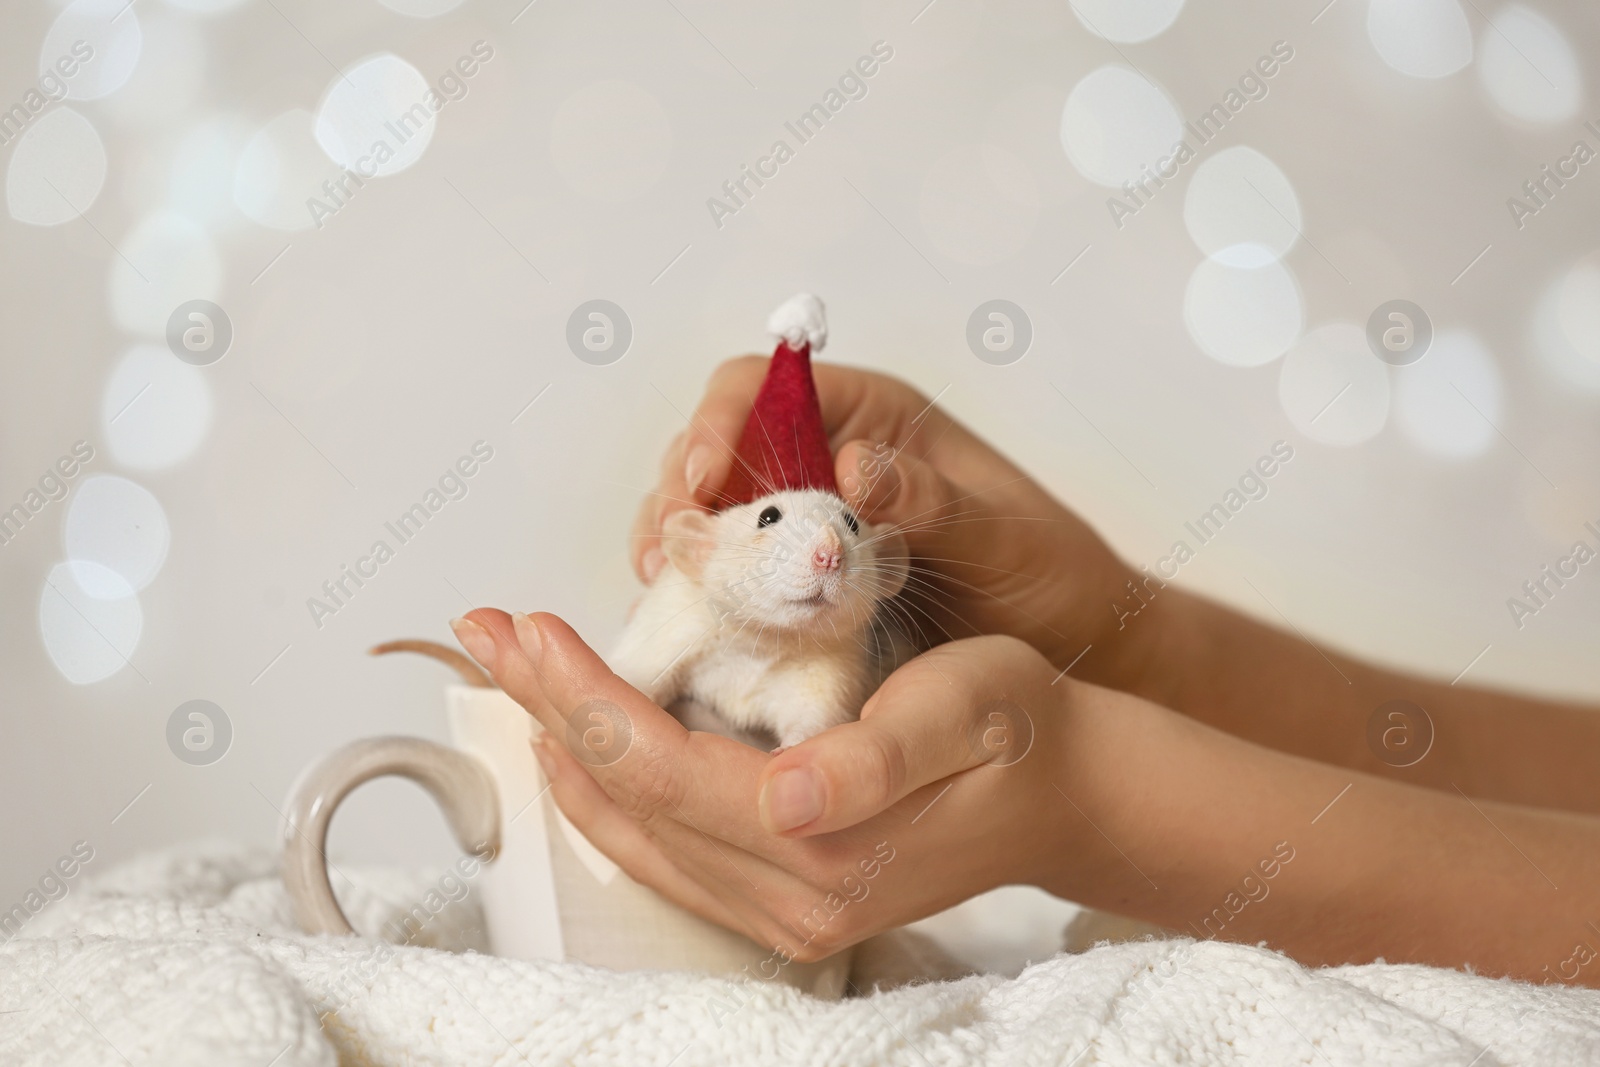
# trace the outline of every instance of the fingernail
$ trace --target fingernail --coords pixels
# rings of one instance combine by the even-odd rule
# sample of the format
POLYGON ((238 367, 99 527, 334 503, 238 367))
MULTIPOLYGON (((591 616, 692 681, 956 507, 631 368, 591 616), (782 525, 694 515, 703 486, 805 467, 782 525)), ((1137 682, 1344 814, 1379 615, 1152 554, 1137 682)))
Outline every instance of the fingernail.
POLYGON ((708 475, 715 456, 714 450, 708 445, 702 442, 691 447, 686 460, 685 475, 689 498, 694 498, 708 475))
POLYGON ((666 563, 666 558, 663 552, 658 548, 651 548, 643 555, 642 566, 647 583, 653 583, 666 563))
POLYGON ((537 665, 542 655, 542 639, 537 626, 528 614, 519 612, 512 616, 515 632, 525 654, 532 663, 537 665))
POLYGON ((825 801, 822 781, 818 775, 809 768, 802 767, 784 771, 773 777, 763 788, 759 801, 759 810, 764 823, 771 832, 779 833, 802 827, 822 815, 825 801))
POLYGON ((498 654, 493 637, 485 628, 473 621, 462 618, 457 618, 450 621, 451 628, 461 646, 482 666, 493 674, 498 654))
POLYGON ((537 760, 547 779, 554 779, 556 771, 556 765, 553 757, 547 747, 546 735, 542 732, 530 740, 530 745, 537 760))
POLYGON ((875 480, 876 484, 874 494, 878 498, 877 508, 890 506, 901 487, 902 480, 895 461, 895 454, 887 445, 883 445, 874 453, 890 457, 881 464, 875 480))

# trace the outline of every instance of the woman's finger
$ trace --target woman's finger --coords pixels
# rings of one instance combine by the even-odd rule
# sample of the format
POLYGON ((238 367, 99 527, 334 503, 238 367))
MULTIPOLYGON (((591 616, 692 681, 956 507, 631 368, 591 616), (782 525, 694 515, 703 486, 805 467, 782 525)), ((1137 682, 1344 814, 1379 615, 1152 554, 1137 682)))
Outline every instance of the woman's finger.
MULTIPOLYGON (((659 538, 662 523, 669 514, 686 508, 714 506, 735 460, 737 444, 770 360, 763 356, 745 356, 723 362, 713 374, 687 429, 666 450, 657 487, 641 506, 634 527, 630 554, 636 573, 651 582, 661 566, 659 538)), ((890 377, 841 366, 817 362, 812 368, 829 437, 837 445, 859 438, 896 443, 920 458, 951 431, 966 434, 911 387, 890 377)))
POLYGON ((499 609, 486 608, 472 610, 466 616, 451 621, 450 625, 459 643, 491 676, 498 687, 527 710, 546 730, 563 736, 567 728, 566 721, 544 696, 538 684, 537 670, 524 653, 509 614, 499 609))
POLYGON ((562 730, 565 726, 542 695, 537 684, 535 669, 523 653, 509 614, 499 609, 485 608, 472 610, 464 616, 450 621, 449 625, 464 650, 489 673, 496 686, 517 702, 547 730, 562 730))
POLYGON ((534 748, 551 783, 551 793, 562 810, 585 837, 618 863, 629 876, 706 919, 739 932, 762 945, 795 944, 807 941, 799 923, 823 895, 790 872, 725 842, 720 842, 690 827, 666 820, 654 823, 650 831, 624 813, 566 749, 546 736, 534 748))
POLYGON ((568 625, 552 614, 511 617, 525 669, 513 664, 488 668, 506 691, 541 719, 627 815, 644 824, 648 833, 659 819, 683 824, 718 840, 783 863, 796 849, 766 832, 755 815, 759 776, 769 757, 755 749, 715 734, 693 733, 610 670, 568 625))
POLYGON ((977 638, 945 644, 907 663, 889 677, 868 702, 859 721, 832 728, 780 754, 762 771, 759 810, 763 825, 772 832, 801 838, 836 831, 872 818, 921 787, 986 763, 1002 764, 1020 757, 1033 736, 1032 702, 1025 693, 997 693, 989 679, 1004 676, 1016 658, 1024 656, 1049 669, 1039 654, 1009 638, 977 638))
POLYGON ((967 540, 971 537, 955 521, 979 513, 979 503, 954 486, 927 461, 881 442, 853 441, 840 448, 836 461, 836 475, 842 494, 872 523, 895 525, 915 548, 932 542, 947 546, 951 540, 967 540))
POLYGON ((531 742, 550 783, 550 791, 557 805, 583 836, 619 865, 633 880, 651 888, 707 920, 748 934, 743 918, 678 867, 655 840, 621 810, 567 750, 542 733, 531 742))
POLYGON ((454 624, 463 646, 490 672, 499 686, 539 720, 554 741, 573 754, 621 811, 651 833, 705 862, 719 878, 731 875, 725 853, 713 858, 719 841, 761 863, 791 870, 803 864, 805 856, 798 845, 770 835, 756 815, 759 776, 770 757, 750 747, 714 734, 688 732, 682 724, 612 672, 569 626, 553 615, 510 616, 496 609, 478 609, 454 624))
MULTIPOLYGON (((659 533, 662 498, 658 488, 653 488, 640 502, 630 531, 630 558, 638 577, 647 585, 652 584, 665 563, 665 557, 659 546, 659 533)), ((689 431, 685 429, 676 434, 662 452, 661 473, 671 469, 681 469, 689 431)), ((658 473, 656 487, 663 481, 662 474, 658 473)))
POLYGON ((661 525, 669 514, 686 508, 712 506, 733 465, 736 446, 769 361, 756 355, 726 361, 714 372, 704 396, 685 429, 665 453, 657 486, 640 508, 630 552, 637 574, 651 582, 665 560, 657 558, 661 525))
POLYGON ((910 447, 922 455, 942 436, 950 420, 924 396, 908 384, 889 376, 834 363, 813 363, 813 374, 824 415, 824 423, 835 451, 847 441, 862 439, 888 442, 898 447, 910 447))
MULTIPOLYGON (((560 749, 551 774, 553 791, 576 804, 569 816, 587 834, 589 820, 605 810, 626 821, 640 837, 625 835, 613 819, 594 824, 610 847, 590 838, 626 870, 630 847, 640 839, 660 841, 660 854, 678 860, 675 866, 734 912, 749 915, 748 899, 762 896, 726 890, 732 879, 761 879, 770 889, 782 871, 741 848, 738 839, 787 845, 763 833, 753 815, 756 774, 765 757, 748 747, 710 735, 693 735, 705 742, 722 742, 727 751, 704 757, 685 758, 687 733, 680 723, 611 673, 566 624, 547 615, 549 636, 543 639, 527 616, 512 617, 497 609, 478 609, 452 624, 460 641, 503 690, 537 718, 544 729, 542 749, 560 749), (733 797, 691 797, 686 783, 698 781, 740 782, 733 797), (719 847, 708 834, 723 835, 740 812, 748 824, 719 847), (728 759, 752 761, 742 775, 728 775, 728 759), (700 812, 698 821, 683 808, 686 803, 700 812), (596 797, 605 797, 608 808, 597 807, 596 797), (713 776, 710 763, 723 769, 713 776)), ((688 893, 666 870, 652 866, 647 883, 679 899, 688 893)))
POLYGON ((679 722, 613 674, 570 628, 554 616, 542 615, 543 629, 526 615, 510 616, 497 609, 478 609, 454 624, 461 643, 493 676, 497 684, 541 722, 548 745, 559 749, 620 813, 673 857, 679 867, 732 906, 739 906, 745 897, 720 891, 722 884, 761 878, 770 888, 781 868, 745 849, 747 844, 792 853, 795 846, 765 833, 754 814, 757 776, 767 757, 748 746, 710 734, 689 734, 679 722))

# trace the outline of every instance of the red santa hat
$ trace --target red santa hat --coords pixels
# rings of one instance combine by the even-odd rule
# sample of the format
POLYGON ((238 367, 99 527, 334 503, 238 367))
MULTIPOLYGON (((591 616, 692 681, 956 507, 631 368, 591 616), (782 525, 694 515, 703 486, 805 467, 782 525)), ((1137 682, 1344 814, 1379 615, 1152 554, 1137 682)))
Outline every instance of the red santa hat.
POLYGON ((821 351, 828 337, 823 305, 815 295, 799 294, 778 307, 768 319, 768 331, 777 338, 776 349, 739 441, 731 474, 721 494, 723 507, 746 503, 773 492, 786 489, 818 489, 838 494, 833 462, 809 359, 812 353, 821 351))

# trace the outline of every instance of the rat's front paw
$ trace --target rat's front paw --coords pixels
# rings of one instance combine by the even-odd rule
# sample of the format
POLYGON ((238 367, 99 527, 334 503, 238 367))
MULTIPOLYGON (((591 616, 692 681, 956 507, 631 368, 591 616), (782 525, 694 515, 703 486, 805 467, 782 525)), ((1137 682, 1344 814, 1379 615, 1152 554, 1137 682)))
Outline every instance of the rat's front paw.
POLYGON ((778 740, 779 750, 797 746, 831 728, 855 720, 857 716, 843 713, 819 714, 812 708, 803 720, 775 725, 772 730, 778 740))
POLYGON ((785 750, 799 745, 822 731, 822 728, 798 728, 779 733, 779 745, 771 751, 775 756, 785 750))

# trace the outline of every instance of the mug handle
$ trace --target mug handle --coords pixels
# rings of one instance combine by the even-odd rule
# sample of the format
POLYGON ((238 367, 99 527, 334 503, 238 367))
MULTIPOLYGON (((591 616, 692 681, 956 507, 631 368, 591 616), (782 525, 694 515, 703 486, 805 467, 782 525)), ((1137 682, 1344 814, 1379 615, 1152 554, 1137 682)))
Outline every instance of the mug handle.
POLYGON ((282 856, 282 876, 298 925, 307 932, 349 935, 355 932, 335 898, 327 868, 326 839, 333 812, 354 788, 378 776, 397 775, 417 783, 440 805, 460 847, 485 861, 492 860, 500 848, 500 815, 496 784, 482 761, 452 748, 419 738, 392 736, 358 740, 333 751, 306 769, 292 788, 287 803, 282 856))

